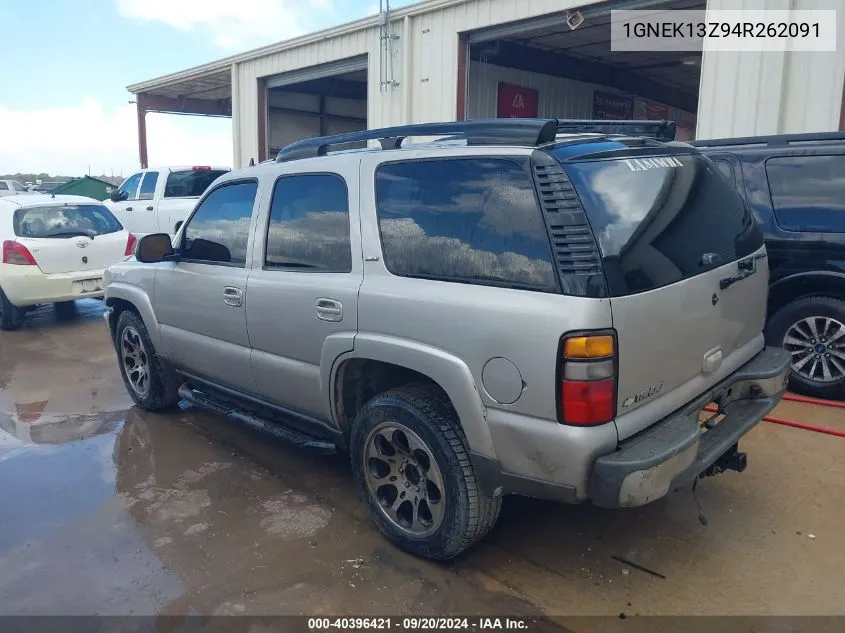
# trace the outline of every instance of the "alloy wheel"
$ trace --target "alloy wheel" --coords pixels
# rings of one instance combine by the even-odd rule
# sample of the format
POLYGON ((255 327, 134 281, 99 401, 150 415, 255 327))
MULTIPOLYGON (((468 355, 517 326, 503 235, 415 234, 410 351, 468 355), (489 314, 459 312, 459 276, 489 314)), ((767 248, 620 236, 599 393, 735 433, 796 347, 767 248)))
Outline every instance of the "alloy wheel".
POLYGON ((442 524, 445 512, 445 495, 443 477, 429 447, 416 433, 403 424, 393 421, 378 423, 370 432, 364 446, 364 475, 368 490, 377 503, 382 512, 394 526, 412 537, 422 538, 434 533, 442 524))
POLYGON ((133 327, 129 326, 124 329, 120 340, 121 361, 131 388, 140 396, 145 396, 149 390, 150 382, 150 376, 149 372, 150 366, 149 359, 144 349, 139 332, 133 327))
POLYGON ((787 331, 783 343, 784 348, 792 354, 792 371, 803 378, 817 383, 831 383, 845 378, 845 324, 833 318, 817 316, 802 319, 793 324, 787 331))

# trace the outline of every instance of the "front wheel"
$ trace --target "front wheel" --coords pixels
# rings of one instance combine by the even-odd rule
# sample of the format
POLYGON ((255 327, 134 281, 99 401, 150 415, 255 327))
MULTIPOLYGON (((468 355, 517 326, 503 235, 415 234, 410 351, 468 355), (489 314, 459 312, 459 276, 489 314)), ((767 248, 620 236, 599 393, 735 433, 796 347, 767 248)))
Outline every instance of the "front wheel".
POLYGON ((501 506, 501 497, 489 498, 482 493, 469 458, 466 440, 457 415, 448 399, 438 389, 422 384, 393 389, 374 397, 363 407, 353 423, 350 441, 352 466, 359 491, 381 533, 397 547, 418 556, 440 560, 451 559, 484 537, 496 522, 501 506))
POLYGON ((174 407, 179 402, 178 389, 179 385, 178 378, 168 364, 158 357, 144 324, 139 315, 130 310, 124 310, 118 319, 115 331, 115 343, 121 374, 129 394, 139 408, 150 411, 162 410, 174 407))
POLYGON ((767 328, 767 337, 770 343, 784 347, 792 356, 790 386, 793 390, 815 397, 827 399, 845 399, 845 301, 825 296, 816 296, 796 300, 782 308, 772 317, 767 328))

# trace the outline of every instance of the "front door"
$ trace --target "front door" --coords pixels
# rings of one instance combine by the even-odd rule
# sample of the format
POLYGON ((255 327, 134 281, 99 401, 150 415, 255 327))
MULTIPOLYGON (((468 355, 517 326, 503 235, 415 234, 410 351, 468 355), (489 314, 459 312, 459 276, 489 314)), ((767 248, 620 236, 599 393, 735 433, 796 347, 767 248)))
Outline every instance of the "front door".
POLYGON ((138 203, 137 199, 139 187, 144 174, 142 171, 131 176, 124 181, 119 188, 117 193, 126 195, 125 199, 118 202, 107 203, 110 209, 126 229, 131 232, 136 232, 134 225, 134 210, 138 203))
POLYGON ((133 206, 132 217, 133 232, 141 236, 152 233, 158 232, 158 226, 157 213, 155 207, 155 196, 159 175, 159 171, 146 171, 140 185, 137 203, 133 206))
POLYGON ((223 385, 251 394, 256 392, 250 361, 250 350, 246 318, 246 291, 248 274, 247 255, 250 249, 252 216, 257 199, 257 182, 253 180, 226 182, 208 194, 189 219, 177 247, 181 254, 180 261, 160 263, 156 275, 154 296, 155 310, 159 318, 161 337, 170 359, 183 370, 223 385))
POLYGON ((253 272, 248 281, 247 319, 253 352, 252 362, 256 383, 262 397, 275 403, 322 419, 329 419, 327 380, 321 378, 321 367, 330 367, 337 356, 352 349, 357 327, 357 300, 363 272, 358 205, 358 163, 346 159, 321 163, 321 173, 284 174, 273 185, 269 226, 263 222, 258 232, 267 235, 266 248, 256 250, 253 272))

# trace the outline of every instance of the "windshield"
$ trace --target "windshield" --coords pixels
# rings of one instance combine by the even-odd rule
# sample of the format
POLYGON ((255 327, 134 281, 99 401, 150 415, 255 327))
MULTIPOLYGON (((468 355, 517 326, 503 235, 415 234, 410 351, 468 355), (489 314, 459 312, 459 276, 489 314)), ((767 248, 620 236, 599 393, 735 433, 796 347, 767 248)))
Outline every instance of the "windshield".
POLYGON ((91 237, 118 232, 124 229, 108 209, 101 205, 93 204, 82 204, 80 205, 46 206, 19 209, 15 211, 13 222, 15 234, 20 237, 33 238, 66 238, 85 235, 91 237))
POLYGON ((219 177, 227 172, 227 170, 186 170, 171 172, 167 179, 164 195, 165 198, 190 197, 200 197, 211 184, 219 177))
POLYGON ((586 161, 564 165, 584 206, 600 248, 611 297, 646 291, 680 281, 751 254, 762 246, 762 234, 739 194, 709 160, 698 154, 689 154, 586 161))

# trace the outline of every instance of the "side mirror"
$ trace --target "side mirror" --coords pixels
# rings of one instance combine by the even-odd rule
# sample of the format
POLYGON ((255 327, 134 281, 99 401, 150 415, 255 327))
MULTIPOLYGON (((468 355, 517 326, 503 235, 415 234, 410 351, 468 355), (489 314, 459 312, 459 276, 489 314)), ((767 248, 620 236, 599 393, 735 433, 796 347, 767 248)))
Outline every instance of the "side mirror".
POLYGON ((172 244, 171 237, 165 233, 148 234, 141 238, 136 247, 136 260, 143 263, 158 263, 166 260, 173 261, 174 250, 172 244))
POLYGON ((121 191, 118 189, 114 189, 111 193, 109 197, 112 202, 119 202, 124 200, 129 196, 125 191, 121 191))

